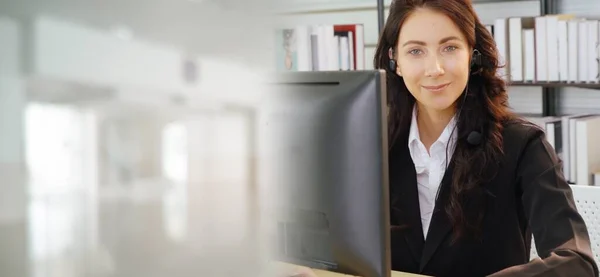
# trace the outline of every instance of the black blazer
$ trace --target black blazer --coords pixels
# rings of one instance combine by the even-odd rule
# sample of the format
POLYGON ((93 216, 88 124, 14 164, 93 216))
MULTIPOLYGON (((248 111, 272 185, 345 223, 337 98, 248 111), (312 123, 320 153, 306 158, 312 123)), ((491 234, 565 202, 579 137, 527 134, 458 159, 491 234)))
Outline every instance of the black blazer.
POLYGON ((583 220, 576 209, 571 190, 563 176, 562 164, 540 129, 526 123, 506 123, 503 133, 504 156, 500 163, 499 171, 494 179, 483 185, 486 192, 485 212, 481 227, 483 232, 480 241, 467 237, 450 246, 452 226, 443 208, 448 200, 453 164, 452 160, 442 180, 441 186, 426 241, 423 236, 420 214, 415 167, 408 150, 408 137, 400 138, 389 153, 391 219, 392 270, 435 276, 486 276, 496 273, 492 276, 598 276, 598 268, 593 259, 588 232, 583 220), (531 233, 534 235, 539 258, 530 262, 531 233))

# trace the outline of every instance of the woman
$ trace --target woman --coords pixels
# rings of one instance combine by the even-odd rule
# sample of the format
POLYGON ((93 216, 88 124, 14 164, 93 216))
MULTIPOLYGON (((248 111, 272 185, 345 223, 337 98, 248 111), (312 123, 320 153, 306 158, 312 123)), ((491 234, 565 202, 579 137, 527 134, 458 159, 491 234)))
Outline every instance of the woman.
POLYGON ((387 70, 389 117, 392 265, 393 270, 440 276, 598 276, 598 268, 593 260, 588 233, 583 220, 576 210, 571 191, 563 176, 562 165, 540 129, 520 119, 509 110, 505 82, 497 76, 498 56, 493 38, 480 21, 468 0, 397 0, 392 3, 387 21, 375 54, 375 68, 387 70), (529 260, 532 233, 541 259, 529 260))

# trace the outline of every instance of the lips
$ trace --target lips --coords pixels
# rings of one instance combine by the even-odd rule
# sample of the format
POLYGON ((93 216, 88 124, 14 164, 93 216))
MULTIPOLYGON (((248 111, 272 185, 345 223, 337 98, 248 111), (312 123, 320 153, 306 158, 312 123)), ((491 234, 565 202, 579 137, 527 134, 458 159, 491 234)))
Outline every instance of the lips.
POLYGON ((421 86, 424 88, 431 91, 440 91, 446 88, 450 83, 448 83, 444 84, 431 86, 421 86))

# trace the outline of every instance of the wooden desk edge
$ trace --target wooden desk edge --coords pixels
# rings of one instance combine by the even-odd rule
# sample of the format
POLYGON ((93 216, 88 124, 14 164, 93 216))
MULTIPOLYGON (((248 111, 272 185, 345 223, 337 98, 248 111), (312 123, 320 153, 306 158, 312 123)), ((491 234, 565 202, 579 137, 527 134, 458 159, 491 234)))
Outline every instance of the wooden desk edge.
MULTIPOLYGON (((361 276, 356 276, 344 274, 328 271, 316 269, 311 270, 319 277, 359 277, 361 276)), ((279 262, 275 263, 285 268, 285 271, 292 273, 303 267, 301 266, 279 262)), ((410 273, 400 272, 396 271, 392 271, 391 277, 426 277, 428 276, 410 273)))

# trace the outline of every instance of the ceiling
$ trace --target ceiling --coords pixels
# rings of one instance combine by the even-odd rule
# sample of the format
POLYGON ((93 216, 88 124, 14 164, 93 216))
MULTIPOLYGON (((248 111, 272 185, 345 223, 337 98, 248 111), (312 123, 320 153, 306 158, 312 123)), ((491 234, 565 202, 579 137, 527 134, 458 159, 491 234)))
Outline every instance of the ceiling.
POLYGON ((230 54, 244 54, 252 58, 249 51, 240 51, 254 46, 259 47, 260 39, 251 39, 266 23, 264 14, 269 0, 253 0, 249 1, 239 0, 0 0, 0 13, 15 18, 26 20, 42 14, 57 17, 83 25, 108 31, 112 31, 116 28, 123 28, 130 29, 134 39, 139 38, 176 47, 190 53, 223 55, 230 54), (239 47, 240 40, 244 41, 244 48, 239 47))

